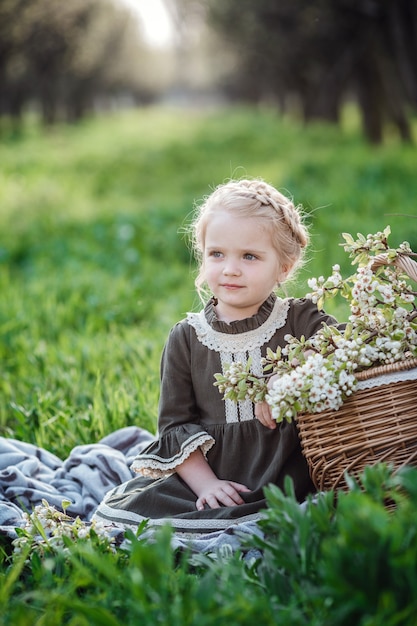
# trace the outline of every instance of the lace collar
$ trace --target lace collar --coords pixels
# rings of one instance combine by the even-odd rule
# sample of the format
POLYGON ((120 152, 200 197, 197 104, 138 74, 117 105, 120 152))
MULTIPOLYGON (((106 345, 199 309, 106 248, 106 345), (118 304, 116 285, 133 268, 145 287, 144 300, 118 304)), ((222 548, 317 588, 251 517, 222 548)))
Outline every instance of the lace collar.
POLYGON ((198 313, 187 313, 187 323, 195 329, 198 340, 207 347, 218 352, 225 352, 249 351, 260 347, 270 340, 276 331, 284 326, 286 322, 291 299, 280 299, 273 294, 262 306, 256 315, 246 320, 241 320, 228 324, 218 321, 213 310, 213 305, 210 301, 204 309, 198 313))

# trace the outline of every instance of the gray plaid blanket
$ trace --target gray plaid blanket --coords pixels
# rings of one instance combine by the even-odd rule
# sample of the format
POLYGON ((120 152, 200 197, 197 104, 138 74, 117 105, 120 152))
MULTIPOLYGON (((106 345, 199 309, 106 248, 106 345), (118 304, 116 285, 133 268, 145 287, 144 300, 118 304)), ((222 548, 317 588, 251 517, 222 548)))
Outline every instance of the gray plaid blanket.
POLYGON ((155 438, 146 430, 135 427, 127 427, 116 431, 96 443, 74 447, 67 459, 62 460, 53 454, 37 446, 14 439, 0 438, 0 532, 12 535, 14 528, 22 525, 24 511, 29 512, 44 499, 51 505, 62 511, 62 501, 72 502, 65 510, 69 515, 89 521, 99 503, 109 489, 130 479, 133 475, 129 468, 135 456, 155 438))
MULTIPOLYGON (((66 501, 71 503, 65 509, 68 514, 74 517, 78 516, 84 521, 89 522, 107 491, 131 478, 135 474, 129 469, 133 460, 155 437, 147 431, 136 427, 127 427, 116 431, 94 444, 76 446, 65 461, 37 446, 14 439, 0 438, 0 533, 12 539, 16 537, 16 528, 24 524, 23 512, 30 512, 44 500, 59 510, 63 511, 62 502, 66 501)), ((232 553, 240 547, 246 535, 263 535, 255 521, 244 524, 237 524, 226 530, 189 540, 173 537, 172 542, 173 548, 186 548, 198 552, 215 552, 232 553)), ((246 557, 260 556, 257 550, 250 550, 246 557)), ((152 542, 153 531, 144 532, 152 542)))

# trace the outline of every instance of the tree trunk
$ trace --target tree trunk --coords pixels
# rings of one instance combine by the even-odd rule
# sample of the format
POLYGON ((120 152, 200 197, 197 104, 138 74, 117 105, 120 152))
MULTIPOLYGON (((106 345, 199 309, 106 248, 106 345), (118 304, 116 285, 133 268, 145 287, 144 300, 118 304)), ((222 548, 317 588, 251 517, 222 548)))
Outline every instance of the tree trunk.
POLYGON ((358 101, 362 116, 363 131, 369 141, 374 144, 381 144, 383 137, 383 121, 384 117, 383 102, 383 93, 381 83, 375 69, 369 61, 369 56, 360 63, 356 69, 356 81, 358 101))

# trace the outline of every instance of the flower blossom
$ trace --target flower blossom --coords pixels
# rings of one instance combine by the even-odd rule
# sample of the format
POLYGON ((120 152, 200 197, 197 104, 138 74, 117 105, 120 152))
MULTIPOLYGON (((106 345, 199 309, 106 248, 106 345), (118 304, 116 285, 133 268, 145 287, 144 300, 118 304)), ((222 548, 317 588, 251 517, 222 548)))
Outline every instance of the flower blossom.
POLYGON ((345 243, 344 247, 358 266, 355 274, 346 279, 342 278, 339 265, 335 264, 329 277, 310 278, 307 282, 312 291, 305 296, 320 306, 326 299, 339 294, 348 301, 350 312, 345 330, 324 326, 313 337, 306 339, 285 335, 286 345, 275 354, 269 351, 263 362, 266 371, 260 380, 253 376, 248 365, 234 364, 224 376, 216 375, 219 390, 232 399, 248 398, 257 401, 265 399, 270 405, 273 417, 278 421, 295 419, 300 412, 318 413, 327 410, 338 410, 342 404, 356 389, 356 373, 375 365, 390 364, 412 357, 417 358, 417 308, 415 304, 415 291, 407 281, 403 271, 394 263, 399 255, 414 255, 407 241, 394 250, 388 247, 389 226, 383 231, 365 236, 359 234, 356 241, 348 234, 344 235, 345 243), (389 262, 385 265, 374 264, 374 257, 384 253, 389 262), (271 387, 267 387, 267 373, 276 375, 271 387))

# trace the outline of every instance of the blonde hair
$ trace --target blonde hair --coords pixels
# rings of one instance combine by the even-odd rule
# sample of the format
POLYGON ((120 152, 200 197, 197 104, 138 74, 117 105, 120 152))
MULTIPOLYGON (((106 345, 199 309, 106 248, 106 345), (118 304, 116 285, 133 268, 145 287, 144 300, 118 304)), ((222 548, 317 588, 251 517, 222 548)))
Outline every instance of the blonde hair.
POLYGON ((308 228, 303 224, 303 217, 301 207, 296 207, 291 200, 269 184, 260 179, 244 179, 240 180, 231 180, 219 186, 197 206, 195 216, 191 226, 191 235, 193 250, 199 265, 199 270, 195 283, 199 296, 204 297, 204 252, 206 228, 211 216, 219 211, 227 211, 237 217, 253 217, 264 220, 271 235, 273 244, 279 256, 282 266, 287 266, 292 274, 301 266, 305 250, 309 242, 308 228))

